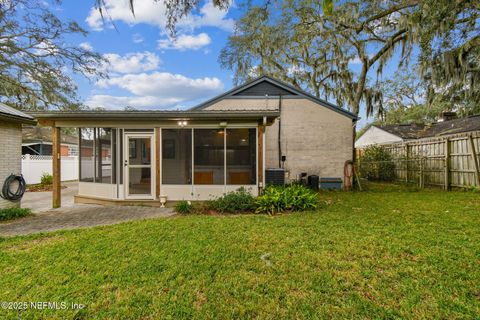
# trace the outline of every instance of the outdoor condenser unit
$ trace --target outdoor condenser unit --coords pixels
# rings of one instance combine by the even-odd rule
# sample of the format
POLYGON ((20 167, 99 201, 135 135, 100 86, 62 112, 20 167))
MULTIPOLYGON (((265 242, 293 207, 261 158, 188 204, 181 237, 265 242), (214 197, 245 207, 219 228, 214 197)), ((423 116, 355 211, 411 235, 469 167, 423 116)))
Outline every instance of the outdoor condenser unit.
POLYGON ((265 172, 265 183, 268 185, 284 185, 285 183, 285 170, 282 168, 273 168, 271 169, 266 169, 265 172))

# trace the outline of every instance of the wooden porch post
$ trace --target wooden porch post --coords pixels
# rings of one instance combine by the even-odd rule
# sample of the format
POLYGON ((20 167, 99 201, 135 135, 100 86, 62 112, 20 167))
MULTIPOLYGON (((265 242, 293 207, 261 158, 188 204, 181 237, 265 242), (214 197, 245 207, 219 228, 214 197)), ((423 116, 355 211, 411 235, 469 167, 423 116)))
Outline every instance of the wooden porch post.
POLYGON ((52 129, 52 167, 53 179, 52 202, 52 208, 59 208, 61 205, 61 158, 60 137, 61 133, 59 127, 53 126, 52 129))
POLYGON ((258 152, 257 168, 258 172, 258 181, 257 183, 259 187, 259 189, 261 189, 265 187, 263 184, 264 169, 263 156, 263 137, 265 129, 265 126, 259 124, 258 129, 258 138, 257 136, 258 152))
POLYGON ((160 138, 161 140, 160 132, 161 128, 155 128, 155 167, 156 165, 155 171, 156 179, 155 177, 156 189, 156 198, 159 199, 160 195, 160 185, 161 173, 160 162, 161 152, 160 147, 161 149, 161 143, 160 138))

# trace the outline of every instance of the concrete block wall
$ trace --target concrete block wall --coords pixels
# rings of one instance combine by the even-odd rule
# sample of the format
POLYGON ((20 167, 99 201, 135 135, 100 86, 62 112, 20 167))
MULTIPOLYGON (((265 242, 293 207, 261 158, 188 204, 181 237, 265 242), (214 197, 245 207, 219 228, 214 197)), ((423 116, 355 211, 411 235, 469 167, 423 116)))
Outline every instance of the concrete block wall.
MULTIPOLYGON (((286 156, 285 168, 288 173, 288 180, 295 180, 301 172, 305 172, 309 175, 315 174, 321 177, 338 177, 343 179, 344 161, 352 159, 353 141, 352 120, 336 112, 321 106, 307 99, 283 99, 282 104, 281 116, 282 134, 282 154, 286 156)), ((266 129, 266 168, 278 168, 278 120, 266 129)))
MULTIPOLYGON (((309 175, 315 174, 321 177, 339 177, 343 179, 344 161, 352 159, 353 147, 353 124, 351 119, 339 113, 322 106, 308 99, 290 97, 282 99, 281 117, 282 121, 282 154, 286 156, 285 168, 288 172, 288 180, 295 180, 300 173, 305 172, 309 175)), ((267 99, 254 99, 250 98, 240 99, 225 99, 205 108, 209 110, 278 110, 279 100, 271 97, 267 99)), ((266 128, 266 159, 265 168, 278 168, 278 120, 274 124, 266 128)))
MULTIPOLYGON (((21 174, 21 151, 22 135, 21 124, 12 123, 0 121, 0 136, 1 140, 0 147, 0 188, 2 188, 5 180, 11 173, 17 174, 21 174)), ((5 200, 0 197, 0 208, 13 207, 19 207, 21 202, 13 202, 5 200)))

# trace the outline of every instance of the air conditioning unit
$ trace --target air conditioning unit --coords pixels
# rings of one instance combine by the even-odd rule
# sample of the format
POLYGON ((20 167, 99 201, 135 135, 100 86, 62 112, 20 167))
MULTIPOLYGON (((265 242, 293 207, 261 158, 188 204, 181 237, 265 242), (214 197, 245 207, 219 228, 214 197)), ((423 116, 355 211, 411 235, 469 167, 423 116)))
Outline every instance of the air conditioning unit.
POLYGON ((285 169, 281 168, 272 168, 270 169, 266 169, 265 172, 265 181, 266 185, 284 185, 285 183, 285 169))

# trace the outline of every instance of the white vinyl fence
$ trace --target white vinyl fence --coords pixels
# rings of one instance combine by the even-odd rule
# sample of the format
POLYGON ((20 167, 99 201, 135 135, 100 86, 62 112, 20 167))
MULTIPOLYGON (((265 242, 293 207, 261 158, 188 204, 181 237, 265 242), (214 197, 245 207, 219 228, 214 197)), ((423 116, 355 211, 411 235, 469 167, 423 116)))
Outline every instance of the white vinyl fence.
MULTIPOLYGON (((25 180, 27 184, 33 184, 40 183, 42 174, 45 173, 52 174, 52 156, 36 155, 22 155, 22 173, 25 180)), ((61 181, 78 180, 78 156, 62 156, 61 161, 61 181)))

